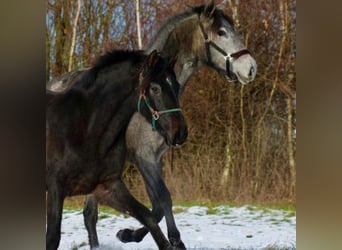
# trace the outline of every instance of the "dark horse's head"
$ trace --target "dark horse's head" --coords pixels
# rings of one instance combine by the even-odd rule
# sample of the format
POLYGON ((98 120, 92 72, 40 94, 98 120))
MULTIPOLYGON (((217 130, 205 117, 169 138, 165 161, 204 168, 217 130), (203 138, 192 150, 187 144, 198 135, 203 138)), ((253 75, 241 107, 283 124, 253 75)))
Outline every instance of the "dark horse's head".
POLYGON ((239 36, 235 31, 234 24, 231 18, 223 13, 223 11, 217 8, 213 0, 211 0, 208 4, 196 7, 192 10, 198 14, 198 25, 199 27, 196 33, 199 48, 203 48, 203 44, 205 47, 204 62, 221 71, 225 72, 228 77, 229 78, 234 81, 238 81, 242 84, 246 84, 255 78, 257 67, 254 58, 252 57, 239 36))
POLYGON ((187 135, 187 127, 179 105, 179 84, 173 70, 175 59, 162 57, 154 50, 146 58, 140 77, 140 93, 138 103, 138 111, 151 122, 152 128, 160 133, 164 137, 167 144, 174 146, 180 146, 185 142, 187 135))

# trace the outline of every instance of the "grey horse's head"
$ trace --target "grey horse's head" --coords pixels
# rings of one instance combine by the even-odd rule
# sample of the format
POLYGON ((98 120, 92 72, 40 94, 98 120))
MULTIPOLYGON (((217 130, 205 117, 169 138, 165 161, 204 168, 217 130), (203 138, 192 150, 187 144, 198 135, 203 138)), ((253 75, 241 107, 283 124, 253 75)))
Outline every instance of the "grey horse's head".
POLYGON ((217 70, 225 72, 226 74, 231 80, 238 81, 242 84, 246 84, 254 79, 256 75, 257 67, 255 60, 245 46, 243 41, 235 31, 234 24, 231 18, 218 9, 213 0, 207 4, 194 9, 198 14, 199 19, 198 40, 204 44, 205 48, 205 52, 202 59, 206 63, 217 69, 217 70))

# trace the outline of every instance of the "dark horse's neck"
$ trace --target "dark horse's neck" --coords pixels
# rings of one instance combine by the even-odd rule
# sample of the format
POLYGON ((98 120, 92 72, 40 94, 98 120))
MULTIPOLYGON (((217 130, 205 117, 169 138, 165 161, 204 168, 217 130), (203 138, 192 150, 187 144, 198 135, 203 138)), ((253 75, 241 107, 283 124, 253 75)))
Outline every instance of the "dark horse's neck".
MULTIPOLYGON (((87 71, 83 78, 70 89, 70 94, 75 93, 82 93, 85 98, 84 104, 80 109, 84 116, 86 121, 87 139, 89 144, 94 144, 99 145, 95 147, 98 152, 93 152, 95 155, 100 152, 100 156, 105 157, 115 143, 117 138, 120 138, 120 134, 124 134, 132 115, 137 111, 139 76, 138 69, 140 65, 132 66, 131 62, 127 61, 121 63, 110 65, 101 69, 93 68, 87 71)), ((94 145, 90 146, 94 149, 94 145)))
POLYGON ((203 50, 204 42, 202 42, 202 37, 200 36, 200 32, 198 24, 198 14, 190 11, 181 14, 174 17, 170 20, 160 29, 158 33, 149 45, 147 46, 146 53, 148 53, 154 49, 156 49, 170 56, 177 56, 177 61, 174 69, 178 80, 182 90, 186 83, 194 71, 199 66, 199 62, 203 59, 204 55, 203 50))

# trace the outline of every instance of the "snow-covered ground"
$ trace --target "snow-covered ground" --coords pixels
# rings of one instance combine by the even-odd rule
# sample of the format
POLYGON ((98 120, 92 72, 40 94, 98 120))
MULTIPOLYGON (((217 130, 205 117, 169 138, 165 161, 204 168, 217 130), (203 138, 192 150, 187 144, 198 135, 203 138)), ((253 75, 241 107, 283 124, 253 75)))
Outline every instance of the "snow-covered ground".
MULTIPOLYGON (((270 248, 274 249, 296 249, 296 217, 295 212, 291 211, 267 209, 261 209, 250 206, 235 207, 225 206, 220 206, 210 209, 206 207, 196 206, 187 208, 183 207, 174 207, 174 210, 182 211, 175 214, 176 223, 181 234, 181 238, 188 249, 197 250, 209 249, 242 250, 258 250, 270 248)), ((134 218, 114 215, 108 213, 100 212, 97 227, 100 246, 99 250, 117 250, 158 249, 149 233, 141 243, 121 243, 115 236, 118 230, 125 228, 130 228, 134 229, 142 226, 134 218)), ((82 211, 64 211, 63 215, 61 241, 59 249, 64 250, 69 250, 73 249, 84 250, 89 249, 87 234, 83 221, 82 211)), ((161 227, 166 236, 166 224, 164 218, 160 223, 161 227)))

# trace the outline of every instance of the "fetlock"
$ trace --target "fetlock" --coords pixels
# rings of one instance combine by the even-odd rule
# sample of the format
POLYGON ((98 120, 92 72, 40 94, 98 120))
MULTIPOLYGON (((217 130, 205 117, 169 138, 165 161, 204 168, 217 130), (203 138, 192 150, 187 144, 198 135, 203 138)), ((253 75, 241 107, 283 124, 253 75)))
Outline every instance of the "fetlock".
POLYGON ((171 244, 174 248, 176 250, 185 250, 186 248, 184 244, 179 237, 177 240, 176 238, 172 238, 172 236, 169 240, 171 244))

